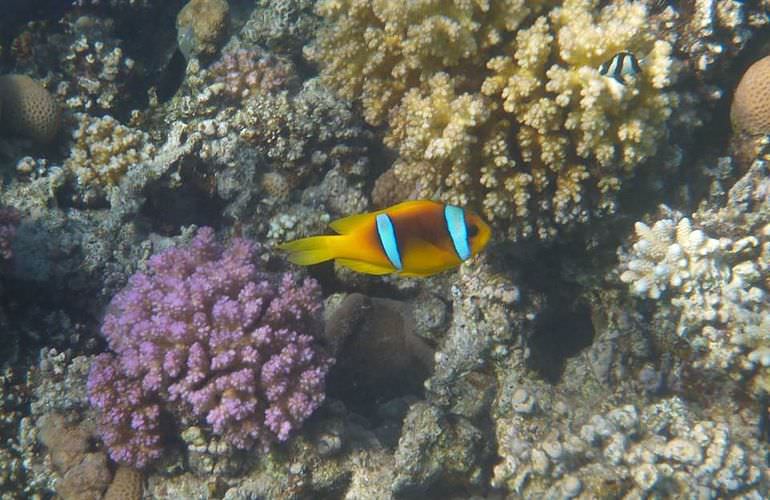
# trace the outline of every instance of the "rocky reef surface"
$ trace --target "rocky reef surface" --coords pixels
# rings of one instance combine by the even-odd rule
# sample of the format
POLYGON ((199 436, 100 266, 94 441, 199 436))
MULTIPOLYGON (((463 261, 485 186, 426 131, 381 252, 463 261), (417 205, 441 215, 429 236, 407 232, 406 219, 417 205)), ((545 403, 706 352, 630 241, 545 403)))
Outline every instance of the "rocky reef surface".
POLYGON ((12 15, 0 16, 0 319, 4 342, 0 351, 0 497, 86 499, 199 498, 767 498, 770 411, 770 1, 514 0, 381 0, 87 0, 37 3, 10 0, 12 15), (417 196, 468 206, 492 223, 493 239, 486 251, 457 269, 424 279, 363 275, 327 264, 301 269, 286 262, 278 243, 325 232, 330 221, 417 196))

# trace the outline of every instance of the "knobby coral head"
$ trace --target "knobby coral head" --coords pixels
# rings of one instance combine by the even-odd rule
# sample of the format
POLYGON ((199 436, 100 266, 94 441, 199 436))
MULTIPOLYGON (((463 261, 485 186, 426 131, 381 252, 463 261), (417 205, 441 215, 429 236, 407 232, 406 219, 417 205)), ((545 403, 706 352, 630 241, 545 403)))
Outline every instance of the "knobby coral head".
POLYGON ((321 301, 319 285, 312 279, 299 280, 293 275, 267 272, 258 265, 259 244, 236 238, 227 248, 215 242, 213 229, 201 228, 189 246, 169 249, 148 259, 147 270, 133 275, 125 289, 113 298, 101 329, 113 353, 98 356, 89 375, 88 391, 91 404, 100 411, 101 435, 114 460, 142 467, 163 454, 160 415, 164 412, 179 420, 205 425, 232 445, 243 448, 286 440, 323 401, 325 376, 332 361, 314 341, 321 325, 321 301))

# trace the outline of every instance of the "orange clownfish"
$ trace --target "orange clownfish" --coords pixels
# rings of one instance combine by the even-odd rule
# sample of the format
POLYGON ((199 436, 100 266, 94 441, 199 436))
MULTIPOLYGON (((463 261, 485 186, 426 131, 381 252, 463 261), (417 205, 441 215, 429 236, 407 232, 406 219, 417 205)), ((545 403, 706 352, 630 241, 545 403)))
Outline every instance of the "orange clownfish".
POLYGON ((310 265, 334 259, 339 264, 359 272, 377 275, 396 273, 406 276, 428 276, 455 267, 481 251, 488 243, 491 233, 490 227, 476 215, 466 211, 460 207, 426 200, 404 202, 379 211, 349 216, 332 222, 329 226, 338 234, 304 238, 283 244, 279 247, 289 252, 288 259, 295 264, 310 265))

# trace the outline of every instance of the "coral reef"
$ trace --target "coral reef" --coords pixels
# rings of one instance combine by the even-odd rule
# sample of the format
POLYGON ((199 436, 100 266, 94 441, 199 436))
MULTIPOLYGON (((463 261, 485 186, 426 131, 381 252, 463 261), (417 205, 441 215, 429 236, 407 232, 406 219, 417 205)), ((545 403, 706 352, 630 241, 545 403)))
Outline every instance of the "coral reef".
POLYGON ((227 34, 230 18, 230 8, 227 0, 190 0, 179 12, 176 19, 177 37, 179 49, 187 59, 195 56, 202 57, 209 57, 215 54, 227 34))
POLYGON ((147 273, 137 273, 113 300, 101 330, 115 354, 103 354, 96 359, 89 375, 89 399, 100 412, 100 433, 114 460, 141 468, 160 456, 162 449, 160 426, 161 411, 172 411, 178 418, 204 422, 233 446, 243 448, 286 440, 324 399, 324 378, 331 360, 312 342, 321 305, 316 284, 310 279, 298 285, 291 274, 277 275, 261 271, 256 262, 260 247, 238 239, 226 250, 215 242, 212 229, 201 229, 187 248, 172 248, 149 259, 147 273))
POLYGON ((30 138, 40 143, 50 143, 58 133, 61 120, 61 111, 57 102, 45 88, 26 75, 5 75, 0 77, 0 109, 3 125, 3 129, 14 134, 30 138))
POLYGON ((55 46, 50 49, 56 51, 62 75, 57 78, 56 92, 69 109, 94 113, 114 112, 126 102, 131 94, 128 88, 129 83, 135 75, 135 61, 124 53, 121 42, 114 36, 112 24, 99 18, 85 16, 66 24, 67 29, 65 34, 53 37, 55 46))
POLYGON ((315 0, 287 0, 280 2, 274 2, 270 0, 256 0, 256 6, 241 31, 240 36, 242 40, 260 45, 282 54, 286 53, 299 57, 303 46, 310 41, 320 25, 320 21, 313 11, 315 0))
POLYGON ((383 392, 377 399, 391 399, 397 395, 402 395, 419 393, 423 383, 432 370, 433 350, 415 332, 415 319, 407 304, 392 300, 365 296, 356 292, 345 297, 327 319, 324 337, 331 348, 338 363, 330 374, 329 388, 336 387, 339 392, 349 394, 345 399, 350 401, 363 391, 368 397, 383 392))
POLYGON ((480 459, 485 456, 484 449, 486 445, 484 434, 463 417, 449 418, 439 409, 426 403, 419 402, 411 406, 404 420, 403 434, 395 454, 395 476, 392 486, 393 494, 398 495, 415 494, 438 483, 449 491, 462 491, 465 482, 478 483, 483 475, 480 459))
POLYGON ((40 441, 48 450, 51 455, 54 467, 62 477, 56 484, 56 493, 66 500, 82 499, 87 500, 99 500, 110 483, 111 477, 106 455, 102 452, 89 451, 89 443, 92 433, 82 425, 69 424, 61 414, 49 414, 44 416, 38 421, 39 435, 40 441))
POLYGON ((766 488, 763 467, 757 463, 759 444, 751 435, 744 420, 736 418, 699 419, 680 398, 672 397, 640 408, 630 404, 607 408, 605 412, 593 415, 576 433, 557 426, 545 428, 542 436, 533 439, 525 430, 532 417, 522 416, 501 423, 498 434, 503 460, 494 470, 493 484, 504 485, 517 494, 526 497, 574 498, 579 495, 589 497, 608 495, 637 498, 649 495, 671 496, 699 494, 710 496, 743 494, 747 496, 761 496, 766 488))
POLYGON ((214 84, 222 83, 224 94, 237 102, 252 96, 272 92, 289 86, 295 76, 295 71, 293 66, 290 62, 260 50, 241 49, 224 52, 219 60, 210 66, 208 70, 210 78, 214 79, 214 84))
POLYGON ((108 115, 98 119, 81 112, 78 116, 79 125, 72 133, 73 144, 69 156, 64 162, 63 166, 66 172, 74 176, 76 180, 76 200, 88 205, 105 200, 110 189, 118 184, 129 168, 137 166, 149 161, 156 154, 156 149, 145 132, 122 125, 114 118, 108 115))
POLYGON ((109 112, 125 111, 126 105, 134 96, 132 85, 138 73, 135 61, 125 54, 123 41, 115 35, 116 28, 113 20, 92 15, 79 16, 71 14, 61 19, 60 29, 54 29, 49 23, 29 23, 14 40, 12 54, 17 68, 27 74, 39 76, 66 107, 73 110, 98 114, 109 112))
POLYGON ((676 333, 687 339, 695 354, 694 367, 718 374, 727 374, 736 379, 752 381, 754 391, 761 393, 769 389, 770 343, 767 303, 770 290, 770 206, 768 200, 767 160, 757 160, 746 175, 730 190, 726 206, 720 210, 706 209, 696 213, 690 218, 672 210, 664 210, 664 217, 650 226, 640 222, 636 224, 637 240, 627 252, 621 252, 621 280, 629 284, 632 293, 657 300, 656 316, 676 326, 676 333))
POLYGON ((290 189, 298 187, 311 175, 316 176, 338 166, 341 172, 353 177, 363 177, 368 171, 368 160, 365 156, 369 135, 357 121, 350 108, 341 103, 322 87, 316 78, 306 81, 296 95, 287 91, 274 94, 257 94, 233 120, 242 127, 240 134, 241 138, 260 147, 276 172, 283 177, 290 189))
POLYGON ((63 141, 45 145, 0 137, 1 195, 0 223, 0 327, 7 339, 0 376, 0 496, 11 498, 86 497, 211 498, 768 497, 766 450, 770 370, 767 305, 770 234, 767 137, 756 136, 740 158, 727 137, 728 93, 743 68, 764 55, 768 0, 666 2, 654 0, 481 1, 307 0, 232 2, 225 18, 222 1, 186 1, 84 0, 0 16, 0 74, 30 75, 64 107, 63 141), (309 280, 288 272, 275 244, 325 231, 328 221, 419 195, 465 203, 493 220, 497 242, 455 272, 422 280, 352 275, 319 266, 307 269, 309 280), (218 5, 213 24, 204 14, 185 18, 196 6, 218 5))
POLYGON ((770 56, 766 56, 752 64, 742 77, 734 93, 730 114, 732 125, 736 132, 743 132, 753 135, 765 135, 770 134, 770 56))
POLYGON ((7 261, 13 257, 13 250, 12 245, 16 234, 17 228, 21 220, 20 213, 15 209, 11 207, 0 208, 0 259, 7 261))
POLYGON ((759 0, 752 2, 744 2, 736 0, 717 1, 713 0, 694 0, 688 9, 677 8, 673 5, 666 8, 660 15, 664 22, 677 27, 675 44, 678 52, 684 54, 683 63, 688 65, 697 77, 701 89, 699 93, 710 100, 717 100, 725 93, 724 82, 720 73, 724 66, 741 51, 759 30, 770 23, 767 14, 770 3, 766 0, 759 0))
POLYGON ((345 97, 361 99, 366 119, 372 124, 389 123, 385 143, 398 151, 394 174, 408 187, 410 196, 440 197, 453 203, 479 205, 488 218, 509 224, 509 236, 553 237, 558 228, 616 210, 615 196, 626 179, 658 151, 659 143, 670 131, 669 119, 680 99, 670 88, 677 75, 671 45, 660 37, 660 28, 641 2, 619 2, 597 9, 594 1, 572 0, 552 9, 549 2, 511 2, 494 7, 453 2, 395 3, 379 9, 367 0, 319 2, 318 11, 330 21, 308 54, 323 65, 322 78, 345 97), (621 51, 630 51, 641 63, 641 71, 622 83, 599 73, 600 66, 621 51))

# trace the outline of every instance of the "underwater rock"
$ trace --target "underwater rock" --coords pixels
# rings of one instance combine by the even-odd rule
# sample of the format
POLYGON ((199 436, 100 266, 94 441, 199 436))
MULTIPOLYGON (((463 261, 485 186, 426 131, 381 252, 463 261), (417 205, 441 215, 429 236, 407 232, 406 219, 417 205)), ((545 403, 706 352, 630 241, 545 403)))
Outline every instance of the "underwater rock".
POLYGON ((190 0, 180 11, 176 19, 178 47, 187 60, 195 56, 210 56, 214 54, 223 41, 229 27, 229 3, 225 0, 190 0))
POLYGON ((433 349, 415 333, 415 321, 409 308, 405 303, 388 299, 368 297, 358 293, 354 293, 347 296, 326 320, 325 336, 338 362, 329 375, 329 390, 349 394, 357 399, 363 397, 370 402, 377 400, 378 396, 391 397, 400 395, 421 393, 423 381, 431 374, 433 361, 433 349))
POLYGON ((481 470, 483 453, 487 442, 483 433, 463 417, 446 414, 441 410, 424 402, 418 402, 412 406, 404 421, 403 431, 395 457, 396 476, 393 485, 393 492, 397 495, 408 495, 418 493, 433 486, 438 489, 437 495, 426 495, 432 498, 442 498, 441 492, 460 492, 478 485, 483 475, 481 470))

